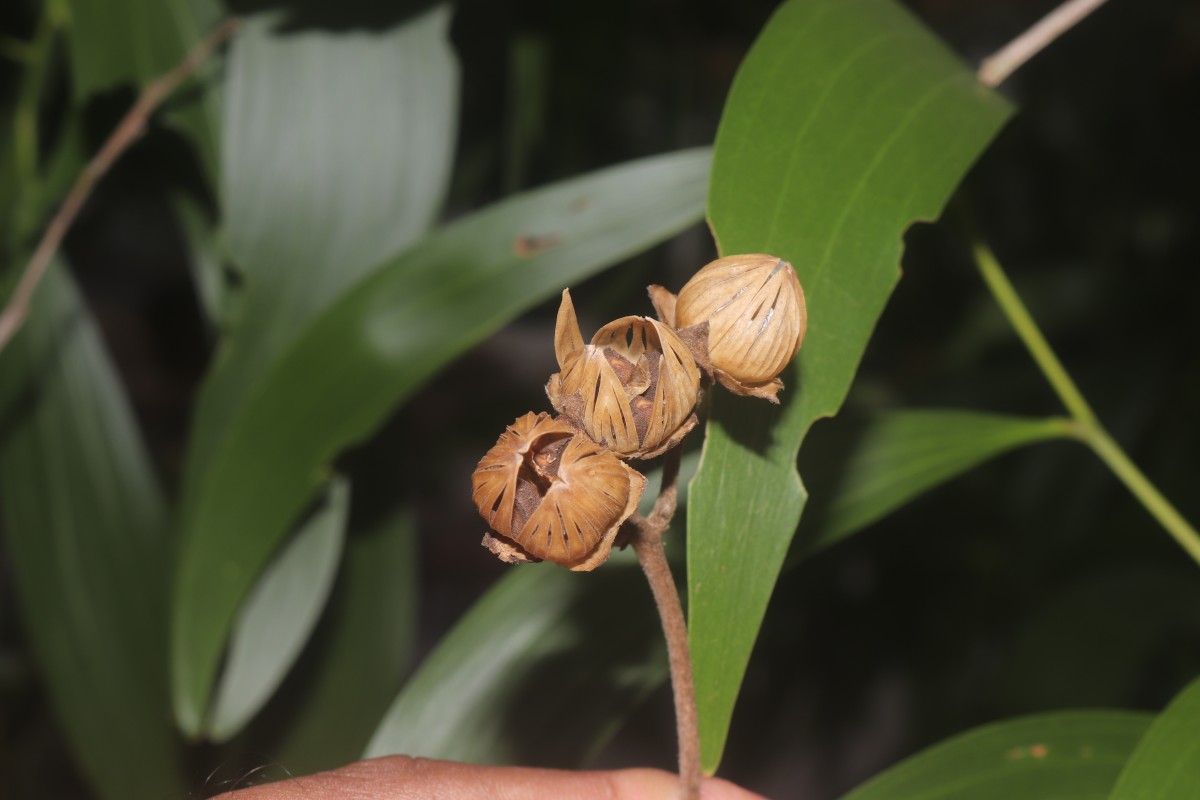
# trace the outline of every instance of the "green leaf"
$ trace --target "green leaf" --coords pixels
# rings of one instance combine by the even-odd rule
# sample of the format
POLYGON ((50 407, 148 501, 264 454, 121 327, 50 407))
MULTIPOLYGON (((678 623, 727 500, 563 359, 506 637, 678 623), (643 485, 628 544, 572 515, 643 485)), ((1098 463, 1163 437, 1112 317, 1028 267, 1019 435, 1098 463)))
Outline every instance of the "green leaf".
POLYGON ((228 319, 237 296, 227 284, 223 260, 213 223, 205 212, 190 198, 181 195, 175 198, 175 210, 188 246, 189 264, 193 285, 206 320, 214 331, 228 319))
POLYGON ((959 410, 904 410, 882 413, 868 424, 852 452, 826 514, 810 529, 807 524, 811 517, 807 515, 800 531, 806 553, 825 547, 861 529, 932 488, 1000 454, 1026 444, 1069 435, 1067 421, 1059 418, 1037 419, 959 410))
POLYGON ((350 532, 340 573, 325 614, 297 670, 273 703, 282 707, 288 722, 282 739, 272 749, 278 760, 299 775, 341 766, 360 757, 389 703, 396 697, 410 668, 416 629, 419 564, 412 513, 403 510, 391 513, 365 529, 350 532))
MULTIPOLYGON (((185 542, 206 552, 209 558, 226 565, 224 556, 188 533, 189 510, 209 503, 204 486, 210 453, 228 443, 231 422, 273 362, 315 318, 345 290, 424 233, 438 212, 449 176, 457 102, 457 66, 447 40, 449 12, 442 6, 386 32, 311 32, 283 35, 271 31, 271 16, 248 20, 232 48, 225 91, 222 180, 227 254, 244 274, 247 286, 236 299, 236 320, 222 313, 234 330, 202 392, 184 490, 185 542)), ((252 571, 245 572, 236 551, 230 556, 235 591, 222 597, 218 610, 224 628, 281 532, 267 529, 256 544, 252 571)), ((191 734, 200 731, 205 708, 177 697, 176 708, 182 727, 191 734)), ((200 701, 207 697, 211 671, 224 642, 213 641, 206 656, 200 701)), ((259 432, 245 429, 240 435, 255 439, 259 432)), ((182 573, 190 552, 184 544, 182 573)))
POLYGON ((1176 696, 1164 711, 1156 717, 1125 766, 1109 798, 1113 800, 1172 800, 1194 796, 1200 784, 1200 679, 1196 679, 1176 696))
POLYGON ((1157 702, 1157 696, 1147 694, 1147 686, 1166 693, 1189 678, 1194 661, 1175 658, 1180 642, 1200 640, 1200 581, 1195 580, 1194 567, 1151 564, 1132 559, 1110 569, 1090 571, 1080 580, 1066 582, 1032 608, 1015 632, 999 683, 1002 707, 1021 712, 1070 707, 1119 707, 1136 703, 1157 702))
POLYGON ((230 640, 228 657, 215 693, 214 707, 205 735, 215 741, 224 741, 238 732, 264 705, 281 682, 316 625, 332 586, 343 544, 350 499, 350 484, 344 479, 335 479, 322 502, 266 569, 241 609, 230 640))
POLYGON ((766 252, 788 259, 796 268, 807 295, 809 322, 806 342, 785 378, 782 407, 716 393, 688 517, 690 618, 704 769, 712 772, 718 766, 736 696, 762 616, 807 496, 794 469, 799 444, 814 419, 834 414, 842 403, 872 329, 897 279, 903 232, 913 220, 935 218, 964 173, 1010 113, 1006 103, 977 85, 970 72, 902 8, 885 0, 793 0, 778 8, 740 69, 723 114, 716 145, 708 215, 722 253, 766 252))
POLYGON ((177 716, 188 729, 197 726, 234 613, 255 577, 325 473, 325 466, 340 449, 367 436, 394 408, 444 364, 523 311, 570 284, 683 229, 699 217, 707 179, 709 152, 702 149, 642 160, 512 198, 441 229, 358 284, 310 326, 265 373, 202 471, 193 474, 183 517, 184 535, 175 597, 172 658, 177 716))
POLYGON ((353 284, 421 237, 435 220, 448 183, 454 147, 458 69, 447 39, 449 9, 442 6, 390 31, 274 33, 269 15, 247 21, 231 49, 225 90, 222 178, 226 254, 244 275, 247 285, 233 329, 233 342, 204 387, 190 469, 194 474, 257 378, 309 323, 353 284))
POLYGON ((845 796, 845 800, 1060 800, 1100 800, 1106 798, 1119 772, 1152 720, 1151 715, 1131 712, 1077 711, 1019 718, 984 726, 944 741, 898 764, 845 796))
POLYGON ((0 356, 0 485, 7 553, 27 632, 38 660, 44 684, 79 763, 97 793, 105 798, 166 797, 182 790, 178 743, 171 730, 164 660, 166 652, 166 560, 169 549, 164 505, 130 409, 92 319, 87 315, 63 263, 55 263, 43 280, 24 328, 0 356))
POLYGON ((192 0, 65 0, 69 11, 68 35, 73 87, 76 97, 81 98, 128 83, 143 86, 176 66, 206 32, 198 24, 211 21, 214 3, 192 0))
POLYGON ((579 765, 611 735, 626 714, 666 677, 665 647, 649 592, 640 571, 624 553, 593 573, 574 574, 555 565, 517 566, 473 606, 430 655, 391 706, 366 751, 366 758, 398 753, 479 763, 570 767, 579 765))
MULTIPOLYGON (((65 0, 70 16, 67 31, 73 90, 77 101, 84 101, 93 94, 127 84, 142 88, 178 65, 217 23, 220 17, 220 4, 214 0, 65 0)), ((211 86, 217 71, 212 63, 201 65, 195 76, 204 87, 189 98, 169 100, 168 116, 193 138, 208 175, 215 175, 217 118, 216 95, 211 86)))

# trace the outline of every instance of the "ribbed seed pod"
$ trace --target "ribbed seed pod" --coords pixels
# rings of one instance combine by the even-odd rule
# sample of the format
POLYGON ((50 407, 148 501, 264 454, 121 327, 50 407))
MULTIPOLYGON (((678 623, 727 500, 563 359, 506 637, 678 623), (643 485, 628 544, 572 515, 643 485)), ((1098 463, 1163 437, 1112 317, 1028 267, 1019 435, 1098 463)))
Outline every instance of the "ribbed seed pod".
POLYGON ((628 316, 609 323, 596 332, 591 343, 585 346, 569 292, 564 290, 556 327, 555 348, 560 371, 551 376, 546 389, 554 409, 586 432, 598 444, 626 458, 653 458, 678 443, 697 422, 694 412, 699 393, 700 372, 689 349, 668 325, 646 317, 628 316))
POLYGON ((792 265, 774 256, 762 254, 728 256, 711 262, 693 276, 675 298, 660 287, 651 287, 651 296, 662 317, 680 331, 708 323, 707 358, 717 379, 734 393, 762 397, 777 403, 777 393, 783 384, 778 377, 795 356, 802 342, 807 322, 804 293, 792 265))
POLYGON ((514 422, 481 460, 472 477, 474 503, 494 533, 486 534, 482 543, 503 560, 514 563, 548 560, 578 571, 590 571, 607 559, 619 526, 635 512, 647 480, 610 453, 601 450, 569 422, 530 412, 514 422))

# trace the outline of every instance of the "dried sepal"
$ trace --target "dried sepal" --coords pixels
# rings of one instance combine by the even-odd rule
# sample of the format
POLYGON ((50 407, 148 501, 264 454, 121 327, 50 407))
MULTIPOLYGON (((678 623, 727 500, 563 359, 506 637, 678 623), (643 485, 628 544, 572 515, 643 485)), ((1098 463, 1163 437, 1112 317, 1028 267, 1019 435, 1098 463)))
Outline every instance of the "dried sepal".
MULTIPOLYGON (((682 289, 671 308, 676 328, 682 331, 703 323, 708 323, 707 351, 715 378, 725 387, 738 394, 759 397, 778 403, 777 394, 783 385, 778 377, 795 356, 802 342, 807 321, 804 293, 793 268, 787 261, 765 254, 728 256, 711 262, 694 275, 682 289)), ((671 304, 660 294, 655 303, 669 309, 671 304)))
POLYGON ((473 475, 473 501, 491 529, 482 544, 503 560, 514 564, 548 559, 578 571, 589 571, 607 560, 620 525, 634 513, 645 486, 646 478, 610 453, 604 451, 567 421, 531 412, 515 421, 481 460, 473 475))
POLYGON ((590 344, 584 345, 568 290, 564 291, 555 334, 556 354, 560 369, 547 384, 547 393, 555 409, 588 434, 596 443, 626 458, 652 458, 675 446, 697 422, 694 412, 699 392, 700 370, 687 347, 667 324, 649 318, 632 316, 614 320, 597 331, 590 344))
POLYGON ((661 285, 651 284, 647 289, 651 302, 660 320, 672 328, 677 328, 675 320, 676 314, 677 296, 661 285))

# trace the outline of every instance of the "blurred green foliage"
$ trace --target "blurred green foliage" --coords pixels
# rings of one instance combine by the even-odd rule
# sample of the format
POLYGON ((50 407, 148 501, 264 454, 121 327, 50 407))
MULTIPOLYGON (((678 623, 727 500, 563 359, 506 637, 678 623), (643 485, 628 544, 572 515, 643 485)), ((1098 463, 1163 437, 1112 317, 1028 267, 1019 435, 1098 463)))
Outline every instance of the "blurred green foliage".
MULTIPOLYGON (((1074 443, 1027 444, 1061 436, 1056 400, 984 290, 953 225, 906 225, 935 214, 1006 112, 928 32, 889 0, 616 4, 602 11, 556 3, 313 3, 306 0, 109 0, 19 0, 0 7, 0 284, 6 296, 65 189, 145 84, 171 66, 226 12, 251 15, 238 38, 169 99, 80 215, 23 331, 0 355, 0 793, 7 797, 148 797, 205 793, 390 752, 562 767, 674 764, 662 645, 645 590, 623 556, 592 576, 499 565, 476 546, 481 530, 464 488, 475 461, 513 417, 546 406, 540 387, 553 368, 551 297, 571 283, 586 329, 617 315, 649 312, 645 283, 677 287, 717 249, 700 222, 705 206, 723 248, 787 250, 810 290, 812 345, 789 382, 783 421, 718 398, 708 461, 690 496, 688 563, 699 660, 722 665, 703 678, 722 695, 704 742, 722 775, 771 796, 836 797, 919 749, 935 745, 860 788, 852 797, 969 796, 984 774, 995 796, 1048 796, 1065 784, 1094 797, 1186 797, 1200 656, 1196 568, 1088 451, 1074 443), (759 534, 719 479, 758 468, 750 431, 772 443, 774 481, 794 482, 794 450, 807 497, 764 496, 787 516, 743 564, 715 544, 759 534), (736 649, 695 616, 698 551, 711 571, 746 568, 759 596, 712 595, 745 639, 736 649), (958 87, 921 102, 922 80, 958 87), (902 246, 905 275, 884 311, 902 246)), ((1189 5, 1161 0, 1104 8, 1003 87, 1018 111, 960 189, 1039 323, 1114 436, 1190 520, 1200 516, 1200 425, 1196 202, 1200 19, 1189 5)), ((911 10, 961 54, 975 60, 1033 22, 1042 6, 911 3, 911 10)))

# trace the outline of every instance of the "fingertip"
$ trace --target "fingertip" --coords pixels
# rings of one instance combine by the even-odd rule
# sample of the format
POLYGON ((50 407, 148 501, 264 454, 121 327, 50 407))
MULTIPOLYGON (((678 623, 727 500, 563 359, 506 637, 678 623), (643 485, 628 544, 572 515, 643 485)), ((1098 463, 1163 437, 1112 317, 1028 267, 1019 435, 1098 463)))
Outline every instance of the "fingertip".
MULTIPOLYGON (((680 800, 680 783, 677 775, 657 769, 633 768, 606 773, 592 773, 610 776, 610 796, 615 800, 680 800)), ((761 796, 721 778, 704 778, 701 787, 701 800, 766 800, 761 796)))
POLYGON ((763 796, 743 788, 724 779, 712 777, 704 779, 701 790, 702 800, 766 800, 763 796))

